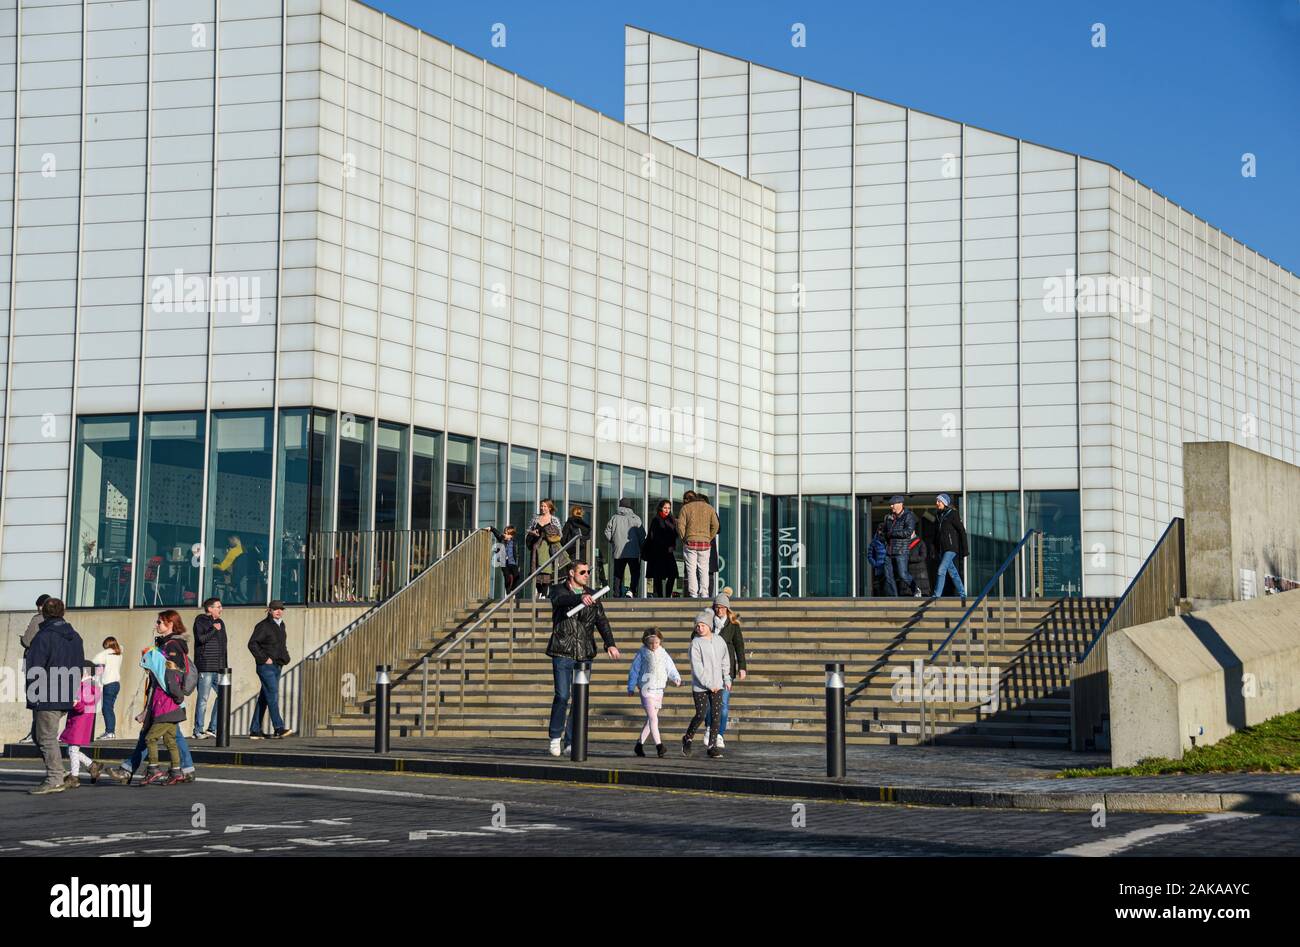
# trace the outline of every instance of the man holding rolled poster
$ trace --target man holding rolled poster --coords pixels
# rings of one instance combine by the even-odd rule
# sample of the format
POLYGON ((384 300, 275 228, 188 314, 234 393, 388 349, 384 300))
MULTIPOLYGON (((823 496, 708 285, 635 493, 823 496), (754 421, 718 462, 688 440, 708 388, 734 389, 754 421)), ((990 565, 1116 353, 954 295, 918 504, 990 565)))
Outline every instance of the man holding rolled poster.
POLYGON ((586 561, 579 559, 568 564, 566 581, 554 583, 550 595, 552 606, 552 632, 545 652, 552 658, 554 689, 549 728, 549 752, 558 758, 563 752, 562 743, 571 743, 572 721, 568 713, 574 672, 579 666, 589 668, 596 653, 595 633, 599 632, 607 655, 614 660, 621 658, 599 598, 609 589, 593 593, 588 586, 590 567, 586 561))

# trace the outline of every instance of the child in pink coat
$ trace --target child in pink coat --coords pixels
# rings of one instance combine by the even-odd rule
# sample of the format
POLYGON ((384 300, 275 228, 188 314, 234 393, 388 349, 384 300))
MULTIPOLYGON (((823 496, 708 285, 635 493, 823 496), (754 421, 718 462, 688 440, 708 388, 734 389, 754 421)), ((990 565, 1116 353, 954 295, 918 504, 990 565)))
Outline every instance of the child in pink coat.
POLYGON ((88 769, 93 761, 80 748, 93 742, 93 734, 100 694, 100 688, 95 678, 95 665, 86 661, 83 666, 78 696, 72 710, 68 713, 66 725, 59 739, 67 744, 71 778, 79 782, 80 766, 84 762, 88 769))

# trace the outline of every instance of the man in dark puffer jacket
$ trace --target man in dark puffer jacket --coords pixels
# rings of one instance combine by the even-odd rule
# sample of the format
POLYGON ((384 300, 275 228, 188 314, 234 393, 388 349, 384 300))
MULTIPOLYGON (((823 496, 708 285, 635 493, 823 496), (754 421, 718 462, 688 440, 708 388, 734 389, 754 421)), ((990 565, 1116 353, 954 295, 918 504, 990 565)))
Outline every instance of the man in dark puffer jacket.
POLYGON ((569 564, 566 582, 555 584, 551 591, 553 629, 545 652, 552 658, 554 689, 549 728, 549 751, 552 756, 560 756, 562 752, 561 738, 570 743, 572 736, 572 720, 567 717, 574 670, 580 667, 588 668, 596 653, 595 634, 599 632, 607 655, 617 661, 620 656, 601 603, 593 598, 586 584, 590 573, 590 564, 580 559, 569 564), (572 618, 567 613, 577 605, 585 606, 572 618))

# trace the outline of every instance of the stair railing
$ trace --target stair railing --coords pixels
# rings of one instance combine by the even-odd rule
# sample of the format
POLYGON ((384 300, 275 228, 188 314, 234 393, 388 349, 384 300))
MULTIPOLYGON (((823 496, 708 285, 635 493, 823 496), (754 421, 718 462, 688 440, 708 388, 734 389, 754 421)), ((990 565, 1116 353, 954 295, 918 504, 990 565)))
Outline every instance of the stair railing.
POLYGON ((441 628, 469 602, 490 598, 492 575, 490 560, 491 533, 485 528, 473 531, 411 582, 386 600, 372 608, 306 657, 301 666, 303 670, 299 692, 299 723, 304 736, 313 736, 319 724, 342 712, 347 701, 356 697, 360 685, 378 664, 397 664, 424 643, 431 629, 441 628))
POLYGON ((1107 637, 1116 631, 1180 614, 1181 604, 1186 595, 1185 520, 1176 516, 1170 522, 1134 578, 1117 602, 1082 655, 1071 667, 1071 747, 1076 752, 1088 749, 1094 730, 1109 711, 1107 637))
MULTIPOLYGON (((438 644, 428 650, 418 662, 422 679, 421 686, 420 735, 426 737, 430 682, 430 662, 434 665, 433 695, 434 703, 433 736, 438 736, 443 699, 442 676, 445 665, 449 669, 455 658, 451 656, 459 651, 458 692, 459 712, 464 713, 465 691, 467 676, 467 652, 470 641, 480 628, 486 628, 483 655, 484 688, 490 683, 492 643, 492 616, 509 602, 517 602, 519 595, 535 577, 582 539, 581 535, 576 535, 560 547, 477 618, 471 625, 448 642, 438 644)), ((508 632, 508 667, 513 668, 515 645, 515 608, 510 608, 508 632)), ((535 646, 538 605, 534 601, 529 611, 529 647, 535 646)), ((415 664, 398 678, 399 684, 416 669, 415 664)))
MULTIPOLYGON (((1000 647, 1004 648, 1010 602, 1014 604, 1014 619, 1016 631, 1022 631, 1022 604, 1024 598, 1041 598, 1043 594, 1043 532, 1031 528, 1024 535, 953 628, 935 650, 923 660, 920 705, 920 744, 932 743, 938 731, 937 710, 929 707, 925 694, 924 669, 936 663, 946 651, 950 668, 957 663, 957 649, 950 646, 960 633, 965 632, 964 652, 968 656, 973 653, 976 639, 982 642, 983 666, 987 672, 989 664, 989 641, 994 609, 989 600, 995 584, 997 588, 997 624, 1000 647), (1014 595, 1006 596, 1006 577, 1012 569, 1014 595), (981 633, 976 633, 974 616, 978 616, 981 633)), ((948 720, 953 718, 952 705, 948 702, 948 720)))

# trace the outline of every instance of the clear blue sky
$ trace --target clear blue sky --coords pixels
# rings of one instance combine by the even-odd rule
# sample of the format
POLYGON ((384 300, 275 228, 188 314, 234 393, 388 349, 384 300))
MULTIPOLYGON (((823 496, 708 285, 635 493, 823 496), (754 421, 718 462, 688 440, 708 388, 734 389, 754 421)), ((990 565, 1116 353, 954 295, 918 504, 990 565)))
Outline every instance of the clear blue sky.
POLYGON ((1300 273, 1300 0, 952 0, 824 2, 580 0, 576 2, 369 0, 372 6, 619 119, 623 115, 623 26, 630 24, 839 86, 1111 163, 1295 273, 1300 273), (793 22, 806 24, 807 48, 794 48, 789 40, 793 22), (491 47, 492 24, 505 23, 507 46, 491 47), (1242 177, 1242 154, 1256 155, 1257 177, 1242 177), (1106 48, 1092 47, 1092 24, 1106 25, 1106 48))

